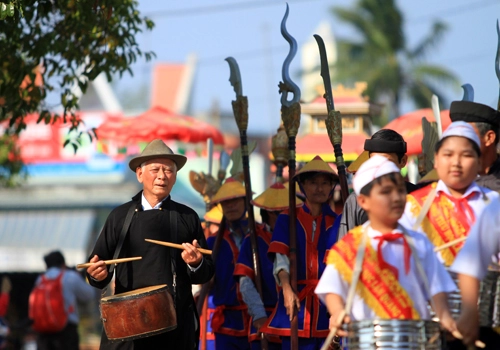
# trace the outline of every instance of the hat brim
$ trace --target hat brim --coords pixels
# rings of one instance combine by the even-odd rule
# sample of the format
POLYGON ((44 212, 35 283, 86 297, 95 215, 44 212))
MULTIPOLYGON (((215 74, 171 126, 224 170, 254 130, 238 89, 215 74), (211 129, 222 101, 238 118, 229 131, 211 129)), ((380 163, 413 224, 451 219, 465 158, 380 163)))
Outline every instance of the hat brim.
POLYGON ((175 162, 177 167, 177 172, 184 166, 187 161, 187 157, 177 154, 173 154, 169 155, 167 154, 163 155, 159 154, 155 154, 157 155, 139 156, 134 158, 130 160, 129 164, 129 168, 134 172, 135 172, 137 168, 141 166, 141 164, 147 161, 154 159, 169 159, 175 162))
POLYGON ((440 180, 439 179, 439 177, 437 173, 436 169, 432 169, 432 170, 419 180, 418 183, 432 182, 440 180))
POLYGON ((245 198, 246 196, 246 194, 236 194, 234 195, 230 195, 225 197, 215 198, 217 199, 212 199, 210 203, 213 204, 218 204, 225 201, 233 199, 241 198, 245 198))
POLYGON ((350 164, 347 169, 349 173, 354 173, 358 170, 361 165, 369 159, 369 152, 367 151, 363 151, 358 157, 355 161, 350 164))

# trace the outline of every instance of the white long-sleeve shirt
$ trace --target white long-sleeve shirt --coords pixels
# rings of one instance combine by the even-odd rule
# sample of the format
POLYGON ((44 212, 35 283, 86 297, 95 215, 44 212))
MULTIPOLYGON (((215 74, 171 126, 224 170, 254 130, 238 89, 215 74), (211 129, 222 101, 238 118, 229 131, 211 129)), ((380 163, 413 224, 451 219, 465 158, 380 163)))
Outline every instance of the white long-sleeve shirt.
MULTIPOLYGON (((413 239, 415 248, 428 280, 431 296, 427 296, 423 282, 418 272, 413 255, 410 260, 410 271, 406 275, 404 263, 404 247, 402 239, 392 242, 384 242, 382 246, 382 255, 387 263, 397 268, 400 285, 408 294, 421 318, 426 319, 430 318, 428 306, 429 298, 439 293, 456 291, 457 287, 434 253, 432 243, 423 235, 414 231, 406 230, 407 234, 413 239)), ((327 294, 336 294, 342 297, 345 303, 350 285, 351 284, 344 280, 333 264, 328 264, 315 290, 319 298, 324 302, 327 294)), ((356 292, 353 302, 353 306, 350 315, 352 320, 376 319, 377 315, 356 292)), ((368 229, 367 233, 372 246, 376 251, 379 241, 374 238, 383 234, 371 228, 368 221, 364 226, 368 229)), ((402 233, 404 230, 400 227, 392 233, 402 233)))
POLYGON ((450 268, 451 271, 475 277, 481 281, 486 274, 490 264, 500 252, 500 198, 495 198, 483 211, 470 230, 467 240, 450 268))

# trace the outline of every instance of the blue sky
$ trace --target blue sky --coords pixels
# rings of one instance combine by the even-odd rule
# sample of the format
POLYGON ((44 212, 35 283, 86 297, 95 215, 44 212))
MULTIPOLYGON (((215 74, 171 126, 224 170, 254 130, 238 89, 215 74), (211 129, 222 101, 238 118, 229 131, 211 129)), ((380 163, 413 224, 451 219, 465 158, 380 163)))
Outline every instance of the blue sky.
MULTIPOLYGON (((281 78, 281 65, 288 52, 288 45, 281 36, 279 28, 285 9, 285 2, 272 0, 197 0, 169 1, 139 0, 139 10, 152 18, 156 25, 153 31, 140 35, 138 40, 144 50, 154 50, 158 58, 149 63, 141 61, 133 67, 134 77, 126 77, 119 83, 120 89, 132 89, 150 84, 152 65, 156 62, 183 62, 190 53, 197 53, 198 65, 194 85, 193 108, 196 113, 209 109, 214 99, 218 99, 221 110, 230 110, 234 92, 228 81, 230 69, 224 60, 228 55, 236 58, 239 64, 243 82, 243 92, 249 98, 249 131, 270 134, 274 133, 279 124, 279 97, 277 85, 281 78)), ((494 69, 494 62, 497 42, 496 21, 500 16, 500 0, 430 0, 408 1, 398 0, 398 4, 402 10, 406 20, 405 31, 410 48, 427 34, 434 19, 439 19, 447 23, 448 30, 440 44, 427 58, 428 62, 445 66, 458 76, 460 83, 471 83, 475 90, 475 101, 497 108, 499 85, 494 69)), ((287 27, 300 45, 310 39, 319 23, 324 20, 329 22, 336 37, 351 37, 355 34, 352 30, 336 20, 330 9, 334 6, 353 6, 355 0, 289 0, 290 13, 287 27)), ((461 99, 462 95, 461 89, 446 89, 448 100, 461 99)), ((298 53, 291 65, 291 74, 300 70, 300 57, 298 53)), ((402 113, 414 109, 408 102, 402 105, 402 113)))

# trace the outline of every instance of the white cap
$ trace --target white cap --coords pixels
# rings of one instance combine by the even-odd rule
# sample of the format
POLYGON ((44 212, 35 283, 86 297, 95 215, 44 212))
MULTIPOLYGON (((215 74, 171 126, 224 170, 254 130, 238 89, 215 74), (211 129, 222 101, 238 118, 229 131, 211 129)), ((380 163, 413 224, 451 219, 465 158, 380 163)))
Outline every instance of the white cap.
POLYGON ((365 162, 360 166, 353 179, 353 187, 356 195, 359 195, 362 188, 377 178, 390 173, 400 173, 400 170, 395 163, 391 161, 385 157, 380 155, 374 155, 365 162))
POLYGON ((479 148, 481 147, 479 138, 477 134, 472 126, 466 122, 462 121, 457 121, 450 124, 446 130, 442 133, 441 139, 444 139, 445 137, 454 136, 464 137, 476 143, 479 148))

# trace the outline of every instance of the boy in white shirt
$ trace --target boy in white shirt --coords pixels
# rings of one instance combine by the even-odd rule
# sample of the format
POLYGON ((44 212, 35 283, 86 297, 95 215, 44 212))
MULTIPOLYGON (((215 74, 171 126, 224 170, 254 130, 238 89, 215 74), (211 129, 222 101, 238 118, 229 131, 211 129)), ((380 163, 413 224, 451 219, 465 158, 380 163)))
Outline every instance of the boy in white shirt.
POLYGON ((352 310, 348 310, 344 322, 372 319, 431 319, 427 305, 431 297, 442 326, 451 332, 456 330, 455 323, 449 312, 446 293, 456 290, 456 286, 434 253, 432 244, 424 235, 405 229, 397 223, 404 211, 406 200, 406 192, 404 182, 399 169, 395 164, 381 156, 374 156, 362 165, 354 177, 353 186, 358 198, 358 203, 368 213, 369 221, 362 226, 357 226, 331 248, 327 260, 327 266, 316 288, 315 292, 326 305, 331 316, 330 326, 338 328, 337 335, 346 336, 337 323, 339 316, 343 311, 353 276, 354 267, 358 248, 363 240, 367 242, 361 270, 352 306, 352 310), (424 279, 419 274, 410 244, 412 245, 425 272, 431 296, 426 290, 424 279))
POLYGON ((463 340, 465 344, 474 344, 474 341, 479 338, 486 343, 486 349, 498 349, 499 345, 498 340, 498 335, 491 328, 483 327, 479 328, 479 317, 478 302, 480 281, 484 278, 492 261, 492 256, 500 254, 500 202, 499 198, 495 198, 491 202, 483 211, 471 229, 464 245, 450 269, 452 271, 458 273, 459 285, 462 298, 462 302, 461 315, 457 323, 458 328, 461 332, 464 338, 463 340))
MULTIPOLYGON (((439 181, 417 190, 408 195, 405 211, 399 222, 405 227, 413 229, 426 235, 436 248, 456 240, 466 238, 471 226, 491 199, 498 197, 498 193, 484 187, 477 185, 475 181, 481 168, 480 161, 481 154, 479 138, 471 125, 462 121, 454 122, 445 130, 436 146, 434 166, 439 176, 439 181), (431 200, 430 206, 425 205, 431 200)), ((450 266, 464 243, 459 243, 438 251, 438 257, 445 266, 450 266)))

